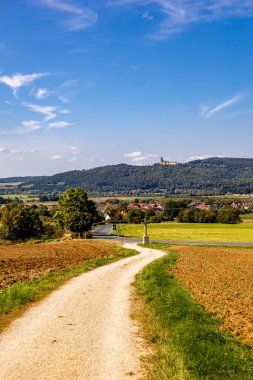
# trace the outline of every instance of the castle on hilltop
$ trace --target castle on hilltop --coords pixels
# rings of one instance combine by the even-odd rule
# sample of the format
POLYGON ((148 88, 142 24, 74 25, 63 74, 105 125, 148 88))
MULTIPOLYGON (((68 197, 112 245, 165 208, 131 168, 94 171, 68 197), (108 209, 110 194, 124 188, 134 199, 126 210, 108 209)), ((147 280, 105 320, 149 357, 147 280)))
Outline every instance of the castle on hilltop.
POLYGON ((173 161, 167 161, 162 158, 164 157, 161 157, 160 164, 161 165, 177 165, 177 162, 173 161))

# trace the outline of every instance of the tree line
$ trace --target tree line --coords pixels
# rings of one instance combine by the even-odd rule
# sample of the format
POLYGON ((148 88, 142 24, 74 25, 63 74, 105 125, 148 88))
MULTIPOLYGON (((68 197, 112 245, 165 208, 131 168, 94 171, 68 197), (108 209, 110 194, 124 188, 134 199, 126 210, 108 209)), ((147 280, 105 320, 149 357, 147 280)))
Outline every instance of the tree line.
POLYGON ((211 208, 208 210, 200 210, 190 206, 192 199, 184 199, 178 200, 172 199, 164 202, 163 211, 157 214, 154 209, 148 209, 143 212, 139 209, 130 209, 124 219, 123 212, 127 212, 127 202, 121 201, 117 203, 117 207, 110 208, 110 206, 107 206, 106 210, 110 215, 112 222, 122 222, 138 224, 143 222, 144 218, 150 223, 159 223, 165 221, 175 221, 183 223, 214 223, 235 224, 241 222, 240 213, 239 209, 234 209, 228 205, 224 207, 219 206, 220 208, 211 208))
POLYGON ((0 214, 0 239, 12 241, 24 241, 28 239, 38 239, 42 238, 47 239, 62 237, 65 230, 69 230, 73 237, 84 237, 84 234, 90 230, 93 224, 102 220, 94 202, 88 199, 86 191, 80 188, 69 189, 60 196, 58 207, 49 211, 46 207, 28 206, 17 203, 8 203, 1 207, 0 214))

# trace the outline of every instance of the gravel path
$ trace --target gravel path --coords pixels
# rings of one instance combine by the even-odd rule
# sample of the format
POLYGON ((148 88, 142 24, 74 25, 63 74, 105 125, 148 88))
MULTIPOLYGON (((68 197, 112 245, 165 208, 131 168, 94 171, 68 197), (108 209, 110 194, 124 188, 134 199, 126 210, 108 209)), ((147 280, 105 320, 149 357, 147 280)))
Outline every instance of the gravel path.
POLYGON ((140 254, 100 268, 84 274, 72 280, 55 292, 37 306, 33 307, 22 317, 14 322, 0 337, 0 358, 1 378, 5 380, 40 380, 69 379, 96 380, 109 380, 140 379, 140 359, 143 343, 138 333, 138 327, 131 318, 131 284, 135 276, 141 269, 152 261, 164 255, 161 251, 138 247, 137 245, 129 243, 125 247, 137 249, 140 254))

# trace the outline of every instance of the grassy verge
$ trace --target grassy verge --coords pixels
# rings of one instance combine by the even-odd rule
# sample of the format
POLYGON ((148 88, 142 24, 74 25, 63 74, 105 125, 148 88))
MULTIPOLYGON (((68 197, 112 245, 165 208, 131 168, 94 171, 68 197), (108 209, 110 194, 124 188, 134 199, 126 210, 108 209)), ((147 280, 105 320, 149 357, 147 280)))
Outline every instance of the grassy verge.
POLYGON ((114 252, 110 256, 89 260, 80 265, 76 265, 72 267, 63 269, 59 271, 49 273, 37 279, 11 285, 7 288, 0 291, 0 331, 4 329, 13 319, 20 315, 33 303, 39 301, 44 298, 54 290, 74 277, 103 265, 105 265, 113 262, 133 255, 137 253, 137 251, 131 249, 127 249, 120 246, 116 246, 114 252))
POLYGON ((142 320, 149 339, 154 345, 155 352, 152 370, 148 377, 153 380, 174 379, 178 380, 199 379, 241 379, 245 380, 253 378, 253 359, 250 347, 243 344, 226 332, 217 330, 222 321, 217 320, 214 316, 206 312, 202 305, 198 304, 187 290, 185 290, 169 271, 169 268, 175 265, 177 258, 177 254, 164 245, 153 244, 149 246, 169 251, 168 256, 149 265, 137 277, 135 283, 138 292, 145 302, 142 320))

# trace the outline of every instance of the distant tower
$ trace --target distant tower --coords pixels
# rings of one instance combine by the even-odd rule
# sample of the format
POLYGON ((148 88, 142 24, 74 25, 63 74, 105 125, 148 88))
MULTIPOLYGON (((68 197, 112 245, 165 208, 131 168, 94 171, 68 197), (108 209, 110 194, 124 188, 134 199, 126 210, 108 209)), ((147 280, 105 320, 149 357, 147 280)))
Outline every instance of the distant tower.
POLYGON ((161 157, 161 162, 160 160, 161 164, 165 161, 164 160, 163 157, 161 157))

